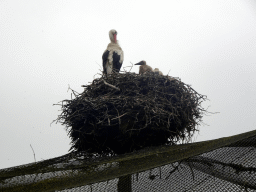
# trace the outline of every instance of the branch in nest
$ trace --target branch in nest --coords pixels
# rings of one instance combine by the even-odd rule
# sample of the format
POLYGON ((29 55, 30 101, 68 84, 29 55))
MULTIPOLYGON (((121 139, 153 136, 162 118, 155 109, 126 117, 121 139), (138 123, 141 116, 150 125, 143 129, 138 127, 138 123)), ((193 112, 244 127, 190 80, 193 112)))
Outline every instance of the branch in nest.
POLYGON ((104 84, 110 86, 110 87, 115 89, 119 91, 120 91, 120 89, 108 83, 104 80, 103 79, 104 84))

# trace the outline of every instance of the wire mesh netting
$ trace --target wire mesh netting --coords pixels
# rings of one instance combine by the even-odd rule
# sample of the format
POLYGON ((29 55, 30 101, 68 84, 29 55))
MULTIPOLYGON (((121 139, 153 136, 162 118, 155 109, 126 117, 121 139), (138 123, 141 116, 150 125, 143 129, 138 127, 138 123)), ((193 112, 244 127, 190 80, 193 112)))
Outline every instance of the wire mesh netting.
POLYGON ((111 156, 91 156, 82 152, 73 152, 63 156, 35 163, 0 170, 0 191, 61 191, 65 192, 76 191, 118 191, 122 192, 135 191, 256 191, 256 130, 231 137, 222 138, 215 140, 171 146, 152 147, 126 154, 111 156))

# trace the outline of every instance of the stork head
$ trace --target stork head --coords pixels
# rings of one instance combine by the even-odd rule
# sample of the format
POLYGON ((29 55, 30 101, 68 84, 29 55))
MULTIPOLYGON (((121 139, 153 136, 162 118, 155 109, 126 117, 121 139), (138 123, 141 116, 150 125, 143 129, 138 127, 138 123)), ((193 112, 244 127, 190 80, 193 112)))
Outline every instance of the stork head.
POLYGON ((141 61, 140 62, 135 64, 136 65, 146 65, 146 61, 143 60, 141 61))
POLYGON ((116 43, 117 43, 117 36, 116 38, 117 34, 117 31, 113 29, 109 31, 109 35, 111 42, 116 43))

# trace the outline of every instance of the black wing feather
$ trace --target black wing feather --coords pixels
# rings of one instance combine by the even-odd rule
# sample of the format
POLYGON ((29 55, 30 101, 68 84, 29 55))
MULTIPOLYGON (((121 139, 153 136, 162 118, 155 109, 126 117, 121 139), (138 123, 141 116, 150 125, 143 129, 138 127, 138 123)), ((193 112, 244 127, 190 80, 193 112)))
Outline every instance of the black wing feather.
POLYGON ((120 55, 119 55, 115 52, 113 52, 113 67, 117 73, 118 72, 119 72, 121 68, 122 64, 120 61, 120 55))
POLYGON ((103 62, 103 73, 107 74, 105 73, 107 73, 106 68, 107 61, 108 59, 109 52, 107 49, 103 54, 102 58, 103 62))

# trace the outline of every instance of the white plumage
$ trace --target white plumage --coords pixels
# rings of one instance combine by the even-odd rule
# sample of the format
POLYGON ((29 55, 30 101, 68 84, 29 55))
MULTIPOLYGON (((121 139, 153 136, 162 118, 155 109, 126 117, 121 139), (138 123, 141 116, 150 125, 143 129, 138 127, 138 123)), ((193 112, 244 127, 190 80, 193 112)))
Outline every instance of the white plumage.
POLYGON ((107 48, 104 52, 102 57, 103 61, 103 70, 104 74, 110 74, 114 71, 113 70, 116 72, 119 72, 123 62, 124 56, 123 50, 122 49, 118 43, 116 36, 117 36, 117 31, 113 29, 109 31, 109 37, 111 42, 108 44, 107 48))

